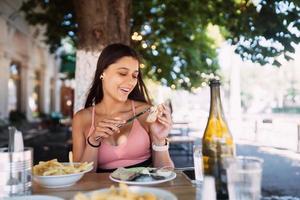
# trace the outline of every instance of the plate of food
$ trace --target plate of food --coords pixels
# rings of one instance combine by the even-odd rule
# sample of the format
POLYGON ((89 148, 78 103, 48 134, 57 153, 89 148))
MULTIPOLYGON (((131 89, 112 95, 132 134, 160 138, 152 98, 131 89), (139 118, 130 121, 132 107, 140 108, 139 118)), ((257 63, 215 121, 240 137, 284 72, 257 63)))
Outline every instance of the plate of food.
MULTIPOLYGON (((64 162, 59 162, 55 159, 43 162, 43 161, 33 167, 33 180, 42 186, 48 188, 58 188, 71 186, 81 179, 84 174, 92 170, 93 168, 93 164, 92 162, 74 163, 72 159, 72 157, 68 163, 64 162)), ((71 157, 73 156, 69 156, 69 158, 71 157)))
POLYGON ((53 196, 45 195, 27 195, 25 196, 18 196, 5 198, 2 200, 25 200, 23 199, 28 200, 63 200, 63 198, 53 196))
POLYGON ((131 168, 123 168, 121 167, 112 172, 109 177, 112 181, 116 182, 129 184, 132 185, 150 185, 157 184, 165 182, 172 180, 176 178, 176 173, 172 170, 164 168, 139 167, 131 168))
POLYGON ((138 186, 128 186, 124 183, 120 183, 118 188, 114 187, 116 186, 111 186, 110 188, 106 188, 86 193, 79 193, 74 196, 73 200, 82 200, 103 199, 112 199, 133 200, 177 200, 177 197, 169 191, 157 188, 138 186))

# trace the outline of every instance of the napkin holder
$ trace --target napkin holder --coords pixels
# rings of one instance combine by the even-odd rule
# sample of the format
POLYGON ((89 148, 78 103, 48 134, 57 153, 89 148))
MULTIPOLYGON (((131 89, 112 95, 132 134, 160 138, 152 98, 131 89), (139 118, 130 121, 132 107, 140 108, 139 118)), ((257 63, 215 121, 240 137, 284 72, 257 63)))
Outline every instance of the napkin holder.
POLYGON ((33 152, 32 148, 26 147, 24 148, 23 144, 23 140, 22 133, 15 130, 10 129, 10 138, 8 147, 0 148, 0 199, 6 197, 17 196, 21 196, 31 194, 32 190, 32 172, 33 152))

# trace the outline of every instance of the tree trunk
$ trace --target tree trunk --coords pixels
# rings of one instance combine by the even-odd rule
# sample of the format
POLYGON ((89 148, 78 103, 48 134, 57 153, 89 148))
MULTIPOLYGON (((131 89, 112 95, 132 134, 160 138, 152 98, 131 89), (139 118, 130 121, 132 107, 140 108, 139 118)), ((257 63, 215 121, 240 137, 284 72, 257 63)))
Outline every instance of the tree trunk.
POLYGON ((86 96, 93 78, 98 56, 104 47, 109 44, 118 42, 126 44, 130 44, 130 22, 131 0, 74 0, 75 11, 78 24, 78 43, 76 57, 76 67, 75 80, 76 84, 75 89, 75 98, 74 113, 83 107, 85 102, 86 96))

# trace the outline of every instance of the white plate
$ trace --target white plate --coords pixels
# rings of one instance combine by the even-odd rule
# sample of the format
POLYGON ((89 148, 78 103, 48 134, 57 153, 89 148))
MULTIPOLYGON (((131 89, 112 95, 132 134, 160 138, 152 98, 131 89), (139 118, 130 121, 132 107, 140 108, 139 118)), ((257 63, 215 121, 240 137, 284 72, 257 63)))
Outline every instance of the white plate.
POLYGON ((20 196, 5 198, 2 200, 25 200, 23 199, 30 200, 63 200, 63 198, 55 197, 56 196, 40 195, 29 195, 25 196, 20 196))
MULTIPOLYGON (((92 165, 90 168, 82 172, 70 174, 60 175, 41 176, 34 175, 33 178, 35 182, 46 188, 57 188, 68 187, 73 185, 79 180, 83 177, 84 174, 92 170, 93 169, 92 165)), ((64 164, 70 164, 68 163, 61 163, 64 164)), ((73 163, 76 164, 78 163, 73 163)))
MULTIPOLYGON (((128 186, 129 190, 136 193, 151 193, 155 195, 160 200, 177 200, 177 197, 173 194, 170 192, 166 190, 156 188, 148 187, 132 186, 128 186)), ((109 188, 105 188, 107 189, 102 189, 93 191, 91 192, 85 193, 85 194, 90 196, 93 192, 108 192, 109 190, 109 188)))
POLYGON ((176 173, 174 172, 172 172, 170 176, 166 177, 165 179, 159 180, 155 180, 149 177, 149 179, 140 180, 128 181, 121 180, 113 178, 110 173, 109 179, 110 178, 113 181, 115 182, 124 183, 131 185, 149 185, 158 184, 172 180, 176 178, 176 173))

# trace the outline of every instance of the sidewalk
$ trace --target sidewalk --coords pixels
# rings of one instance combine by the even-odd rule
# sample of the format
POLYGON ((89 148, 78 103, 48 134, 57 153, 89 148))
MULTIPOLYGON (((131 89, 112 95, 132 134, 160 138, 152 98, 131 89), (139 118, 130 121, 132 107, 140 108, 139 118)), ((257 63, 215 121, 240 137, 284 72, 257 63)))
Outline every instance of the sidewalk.
MULTIPOLYGON (((300 154, 287 150, 283 150, 277 149, 270 147, 265 147, 248 144, 237 144, 237 155, 256 156, 262 158, 264 161, 262 184, 262 192, 263 196, 287 196, 300 197, 300 154)), ((291 197, 286 199, 292 199, 291 197)))

